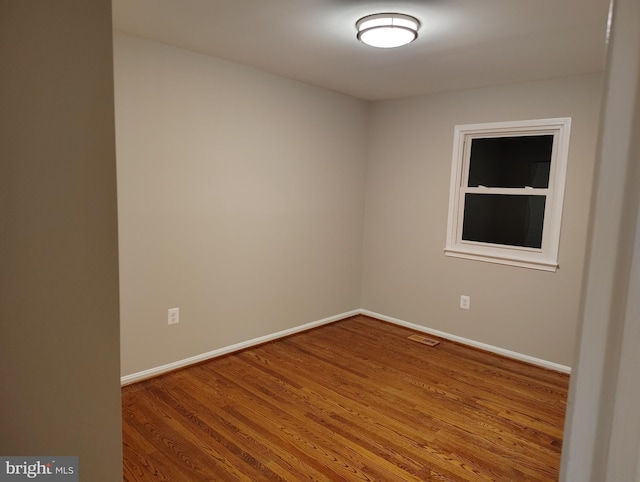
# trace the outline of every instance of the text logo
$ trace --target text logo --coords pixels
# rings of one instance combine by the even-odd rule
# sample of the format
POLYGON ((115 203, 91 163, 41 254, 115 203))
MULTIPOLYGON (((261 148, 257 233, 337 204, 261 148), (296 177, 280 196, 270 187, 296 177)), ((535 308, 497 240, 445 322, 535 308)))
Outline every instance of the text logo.
POLYGON ((36 481, 49 482, 79 482, 78 467, 78 456, 61 456, 57 457, 41 456, 36 457, 32 456, 25 457, 23 456, 0 456, 0 482, 36 481))

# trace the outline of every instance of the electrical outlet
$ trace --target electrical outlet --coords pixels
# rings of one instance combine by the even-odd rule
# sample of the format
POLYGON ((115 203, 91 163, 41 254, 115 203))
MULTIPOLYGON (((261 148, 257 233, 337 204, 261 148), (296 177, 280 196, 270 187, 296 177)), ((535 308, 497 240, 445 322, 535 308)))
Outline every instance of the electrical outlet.
POLYGON ((460 298, 460 308, 463 309, 469 310, 470 308, 470 296, 465 295, 461 295, 460 298))
POLYGON ((174 307, 176 308, 172 308, 168 309, 168 324, 170 325, 179 323, 179 307, 174 307))

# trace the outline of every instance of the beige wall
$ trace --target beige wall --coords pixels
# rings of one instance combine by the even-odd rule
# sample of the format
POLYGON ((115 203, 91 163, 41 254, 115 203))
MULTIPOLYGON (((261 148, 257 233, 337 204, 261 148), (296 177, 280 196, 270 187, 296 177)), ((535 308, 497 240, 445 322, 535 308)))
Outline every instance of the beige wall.
POLYGON ((557 80, 486 88, 375 103, 371 111, 367 173, 362 306, 368 310, 563 365, 571 365, 575 341, 585 246, 600 98, 601 76, 595 75, 557 80), (571 140, 559 258, 560 269, 554 273, 447 257, 443 253, 446 237, 451 162, 454 126, 460 124, 572 116, 571 140), (459 309, 459 297, 463 294, 471 296, 471 310, 459 309))
POLYGON ((361 246, 368 105, 364 101, 272 75, 254 69, 123 34, 115 34, 116 117, 121 275, 122 375, 131 374, 352 310, 360 306, 361 246), (167 326, 167 308, 180 306, 181 324, 167 326))
POLYGON ((79 455, 81 481, 122 481, 119 367, 118 274, 111 16, 110 1, 61 0, 0 2, 0 149, 0 410, 0 454, 46 456, 79 455))
POLYGON ((608 46, 596 171, 586 274, 583 285, 581 319, 574 368, 572 373, 566 421, 560 481, 605 482, 640 481, 640 385, 638 381, 640 325, 640 135, 640 3, 635 0, 618 0, 612 6, 611 33, 608 46))

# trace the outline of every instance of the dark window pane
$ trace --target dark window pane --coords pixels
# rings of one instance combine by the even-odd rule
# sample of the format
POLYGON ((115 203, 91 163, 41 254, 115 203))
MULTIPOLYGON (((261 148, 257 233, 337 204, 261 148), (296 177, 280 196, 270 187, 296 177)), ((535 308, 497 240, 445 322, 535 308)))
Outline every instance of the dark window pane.
POLYGON ((466 194, 465 199, 463 232, 462 236, 463 240, 533 248, 541 248, 544 215, 546 196, 524 195, 466 194))
POLYGON ((527 186, 538 188, 548 188, 553 139, 553 135, 509 137, 472 139, 468 187, 476 187, 480 185, 490 187, 521 188, 527 186))

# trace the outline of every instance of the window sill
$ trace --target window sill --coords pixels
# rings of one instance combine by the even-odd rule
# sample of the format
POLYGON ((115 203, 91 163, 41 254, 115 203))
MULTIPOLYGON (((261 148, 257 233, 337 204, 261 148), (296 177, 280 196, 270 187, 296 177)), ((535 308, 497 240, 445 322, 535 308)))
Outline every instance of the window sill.
POLYGON ((512 266, 539 270, 551 272, 556 272, 559 266, 557 262, 546 260, 528 258, 523 256, 513 256, 483 253, 468 250, 447 248, 444 251, 447 256, 474 260, 512 266))

